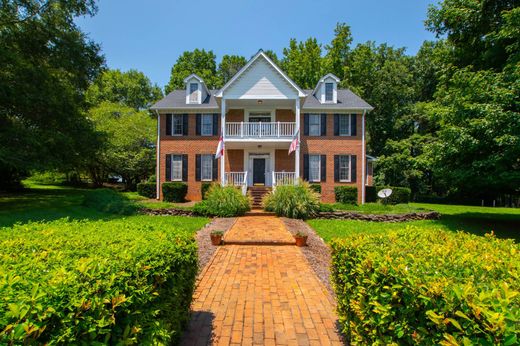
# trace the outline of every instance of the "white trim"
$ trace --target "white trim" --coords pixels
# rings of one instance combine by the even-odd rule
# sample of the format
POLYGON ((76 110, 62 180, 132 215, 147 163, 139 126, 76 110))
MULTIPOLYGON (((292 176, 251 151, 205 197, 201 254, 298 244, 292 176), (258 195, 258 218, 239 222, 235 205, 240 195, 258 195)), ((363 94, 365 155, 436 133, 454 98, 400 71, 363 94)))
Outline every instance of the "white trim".
POLYGON ((157 110, 156 112, 157 116, 157 135, 156 166, 156 199, 159 200, 160 198, 160 164, 161 160, 160 149, 161 138, 160 131, 160 114, 157 110))
POLYGON ((202 95, 201 86, 200 88, 201 84, 200 82, 195 82, 189 81, 186 85, 186 104, 201 104, 202 95), (197 89, 193 92, 196 92, 196 100, 191 100, 191 94, 192 96, 191 89, 191 85, 196 85, 197 89))
POLYGON ((306 136, 313 137, 317 137, 321 136, 321 130, 322 126, 321 121, 321 114, 319 113, 308 113, 309 124, 308 126, 309 130, 309 134, 306 136), (311 116, 317 116, 319 120, 318 127, 319 125, 318 134, 311 134, 311 126, 310 128, 311 123, 310 120, 311 116))
POLYGON ((357 114, 353 113, 334 113, 337 114, 341 117, 342 116, 347 116, 348 120, 347 134, 342 134, 341 132, 340 119, 338 119, 339 123, 338 124, 338 132, 340 137, 350 137, 351 135, 351 123, 352 116, 353 114, 357 116, 357 114))
POLYGON ((266 164, 266 173, 265 186, 272 186, 272 172, 275 171, 275 148, 269 149, 258 148, 254 149, 243 149, 244 153, 243 168, 244 172, 248 172, 247 175, 247 186, 253 186, 253 173, 252 160, 249 159, 251 155, 260 157, 265 156, 269 164, 266 164))
POLYGON ((184 136, 184 113, 170 113, 169 116, 172 116, 171 123, 171 136, 179 137, 184 136), (182 120, 182 130, 180 134, 175 134, 173 130, 174 130, 174 120, 173 118, 174 114, 176 116, 180 116, 182 120))
POLYGON ((321 181, 321 154, 308 154, 309 164, 309 182, 314 183, 322 182, 321 181), (311 159, 310 161, 311 156, 317 156, 318 158, 318 179, 316 180, 311 180, 311 159))
POLYGON ((362 192, 361 199, 361 204, 365 204, 365 188, 366 184, 365 179, 365 168, 366 163, 365 152, 365 116, 366 110, 362 115, 362 183, 361 188, 362 192))
POLYGON ((270 113, 270 122, 275 122, 275 109, 246 109, 244 113, 244 120, 245 122, 249 122, 251 112, 266 113, 270 113))
MULTIPOLYGON (((247 64, 238 71, 214 96, 218 98, 223 98, 223 92, 239 78, 241 74, 243 74, 259 57, 263 57, 292 87, 298 91, 298 96, 303 97, 307 96, 303 90, 282 71, 261 49, 247 62, 247 64)), ((253 98, 262 98, 257 96, 256 96, 253 98)))
POLYGON ((213 164, 215 164, 214 154, 200 154, 200 173, 201 181, 204 182, 213 181, 213 164), (208 155, 211 159, 211 173, 210 171, 211 178, 209 179, 204 179, 202 178, 203 174, 202 175, 203 163, 203 158, 204 156, 208 157, 208 155))
POLYGON ((226 115, 226 101, 222 99, 221 106, 221 131, 220 133, 224 143, 224 151, 223 155, 219 158, 220 162, 220 166, 221 184, 223 186, 225 186, 225 159, 226 155, 225 150, 225 143, 226 139, 225 137, 226 115))
POLYGON ((200 119, 201 117, 200 124, 200 135, 205 137, 214 136, 213 133, 213 129, 214 125, 213 120, 213 114, 215 113, 201 113, 200 119), (203 119, 206 115, 207 118, 209 116, 211 120, 211 130, 209 134, 205 134, 203 133, 204 123, 203 119))
POLYGON ((300 177, 300 143, 301 133, 300 129, 301 117, 301 103, 300 99, 296 99, 295 102, 295 111, 296 129, 298 137, 298 144, 294 153, 295 155, 295 181, 297 182, 300 177))
POLYGON ((318 89, 323 82, 328 78, 332 78, 336 83, 339 83, 341 81, 338 77, 331 73, 329 73, 322 77, 321 77, 316 86, 314 90, 313 91, 313 96, 318 90, 318 89))
MULTIPOLYGON (((348 183, 352 182, 351 176, 352 166, 352 155, 350 154, 339 154, 340 157, 338 161, 341 161, 341 156, 347 156, 349 157, 348 162, 349 162, 348 173, 348 179, 341 179, 339 176, 339 182, 344 183, 348 183)), ((338 167, 338 174, 340 177, 341 173, 339 171, 341 167, 341 162, 338 162, 338 163, 340 167, 338 167)))
POLYGON ((178 182, 182 182, 183 181, 182 177, 183 179, 183 155, 181 154, 170 154, 171 156, 171 160, 170 164, 171 164, 170 170, 172 179, 170 181, 178 182), (176 156, 182 157, 181 158, 180 162, 181 170, 180 168, 181 174, 181 175, 180 179, 173 179, 173 165, 174 161, 173 157, 176 156))

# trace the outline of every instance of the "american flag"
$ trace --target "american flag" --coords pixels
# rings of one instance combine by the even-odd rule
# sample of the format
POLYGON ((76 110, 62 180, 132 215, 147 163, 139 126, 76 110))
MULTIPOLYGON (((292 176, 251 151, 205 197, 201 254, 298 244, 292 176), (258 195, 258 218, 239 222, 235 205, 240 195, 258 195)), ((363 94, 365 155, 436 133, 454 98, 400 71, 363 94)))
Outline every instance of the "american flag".
POLYGON ((224 143, 223 138, 224 137, 220 136, 217 149, 215 156, 215 159, 217 159, 223 156, 224 154, 224 143))
POLYGON ((299 131, 297 131, 294 136, 290 145, 288 153, 289 155, 297 149, 299 142, 298 144, 298 139, 299 131))

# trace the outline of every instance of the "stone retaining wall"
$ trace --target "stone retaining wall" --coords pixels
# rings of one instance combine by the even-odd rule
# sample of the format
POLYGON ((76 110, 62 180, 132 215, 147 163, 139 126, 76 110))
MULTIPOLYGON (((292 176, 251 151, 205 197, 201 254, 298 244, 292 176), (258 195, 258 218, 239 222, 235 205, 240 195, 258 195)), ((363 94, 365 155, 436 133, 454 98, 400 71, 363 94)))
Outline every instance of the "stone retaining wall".
POLYGON ((438 212, 421 212, 417 213, 397 214, 364 214, 346 211, 335 211, 333 212, 321 212, 314 218, 321 219, 338 219, 359 220, 363 221, 384 222, 400 222, 418 220, 430 220, 439 219, 440 215, 438 212))
POLYGON ((195 216, 194 212, 190 210, 177 209, 173 208, 163 209, 154 209, 144 208, 140 210, 141 215, 142 214, 150 215, 163 216, 195 216))

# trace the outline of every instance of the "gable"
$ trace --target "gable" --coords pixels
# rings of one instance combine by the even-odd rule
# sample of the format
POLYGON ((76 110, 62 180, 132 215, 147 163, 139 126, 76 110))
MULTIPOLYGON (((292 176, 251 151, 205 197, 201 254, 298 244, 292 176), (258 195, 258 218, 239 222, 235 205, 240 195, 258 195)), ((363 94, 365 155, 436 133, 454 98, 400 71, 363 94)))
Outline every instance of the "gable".
POLYGON ((229 85, 225 93, 225 98, 248 99, 268 98, 277 99, 293 99, 298 97, 298 92, 269 62, 262 58, 259 58, 254 61, 233 83, 229 85))

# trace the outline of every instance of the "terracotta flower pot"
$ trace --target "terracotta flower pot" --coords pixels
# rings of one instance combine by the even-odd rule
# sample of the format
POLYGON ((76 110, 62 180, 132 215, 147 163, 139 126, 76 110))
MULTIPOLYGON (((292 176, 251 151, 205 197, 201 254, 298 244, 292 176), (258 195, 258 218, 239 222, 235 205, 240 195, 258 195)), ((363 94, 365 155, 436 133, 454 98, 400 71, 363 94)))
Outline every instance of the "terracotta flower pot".
POLYGON ((210 235, 212 244, 213 245, 217 246, 221 244, 223 235, 212 235, 214 234, 210 235))
POLYGON ((306 235, 304 236, 295 236, 296 245, 299 247, 303 247, 306 246, 308 236, 306 235))

